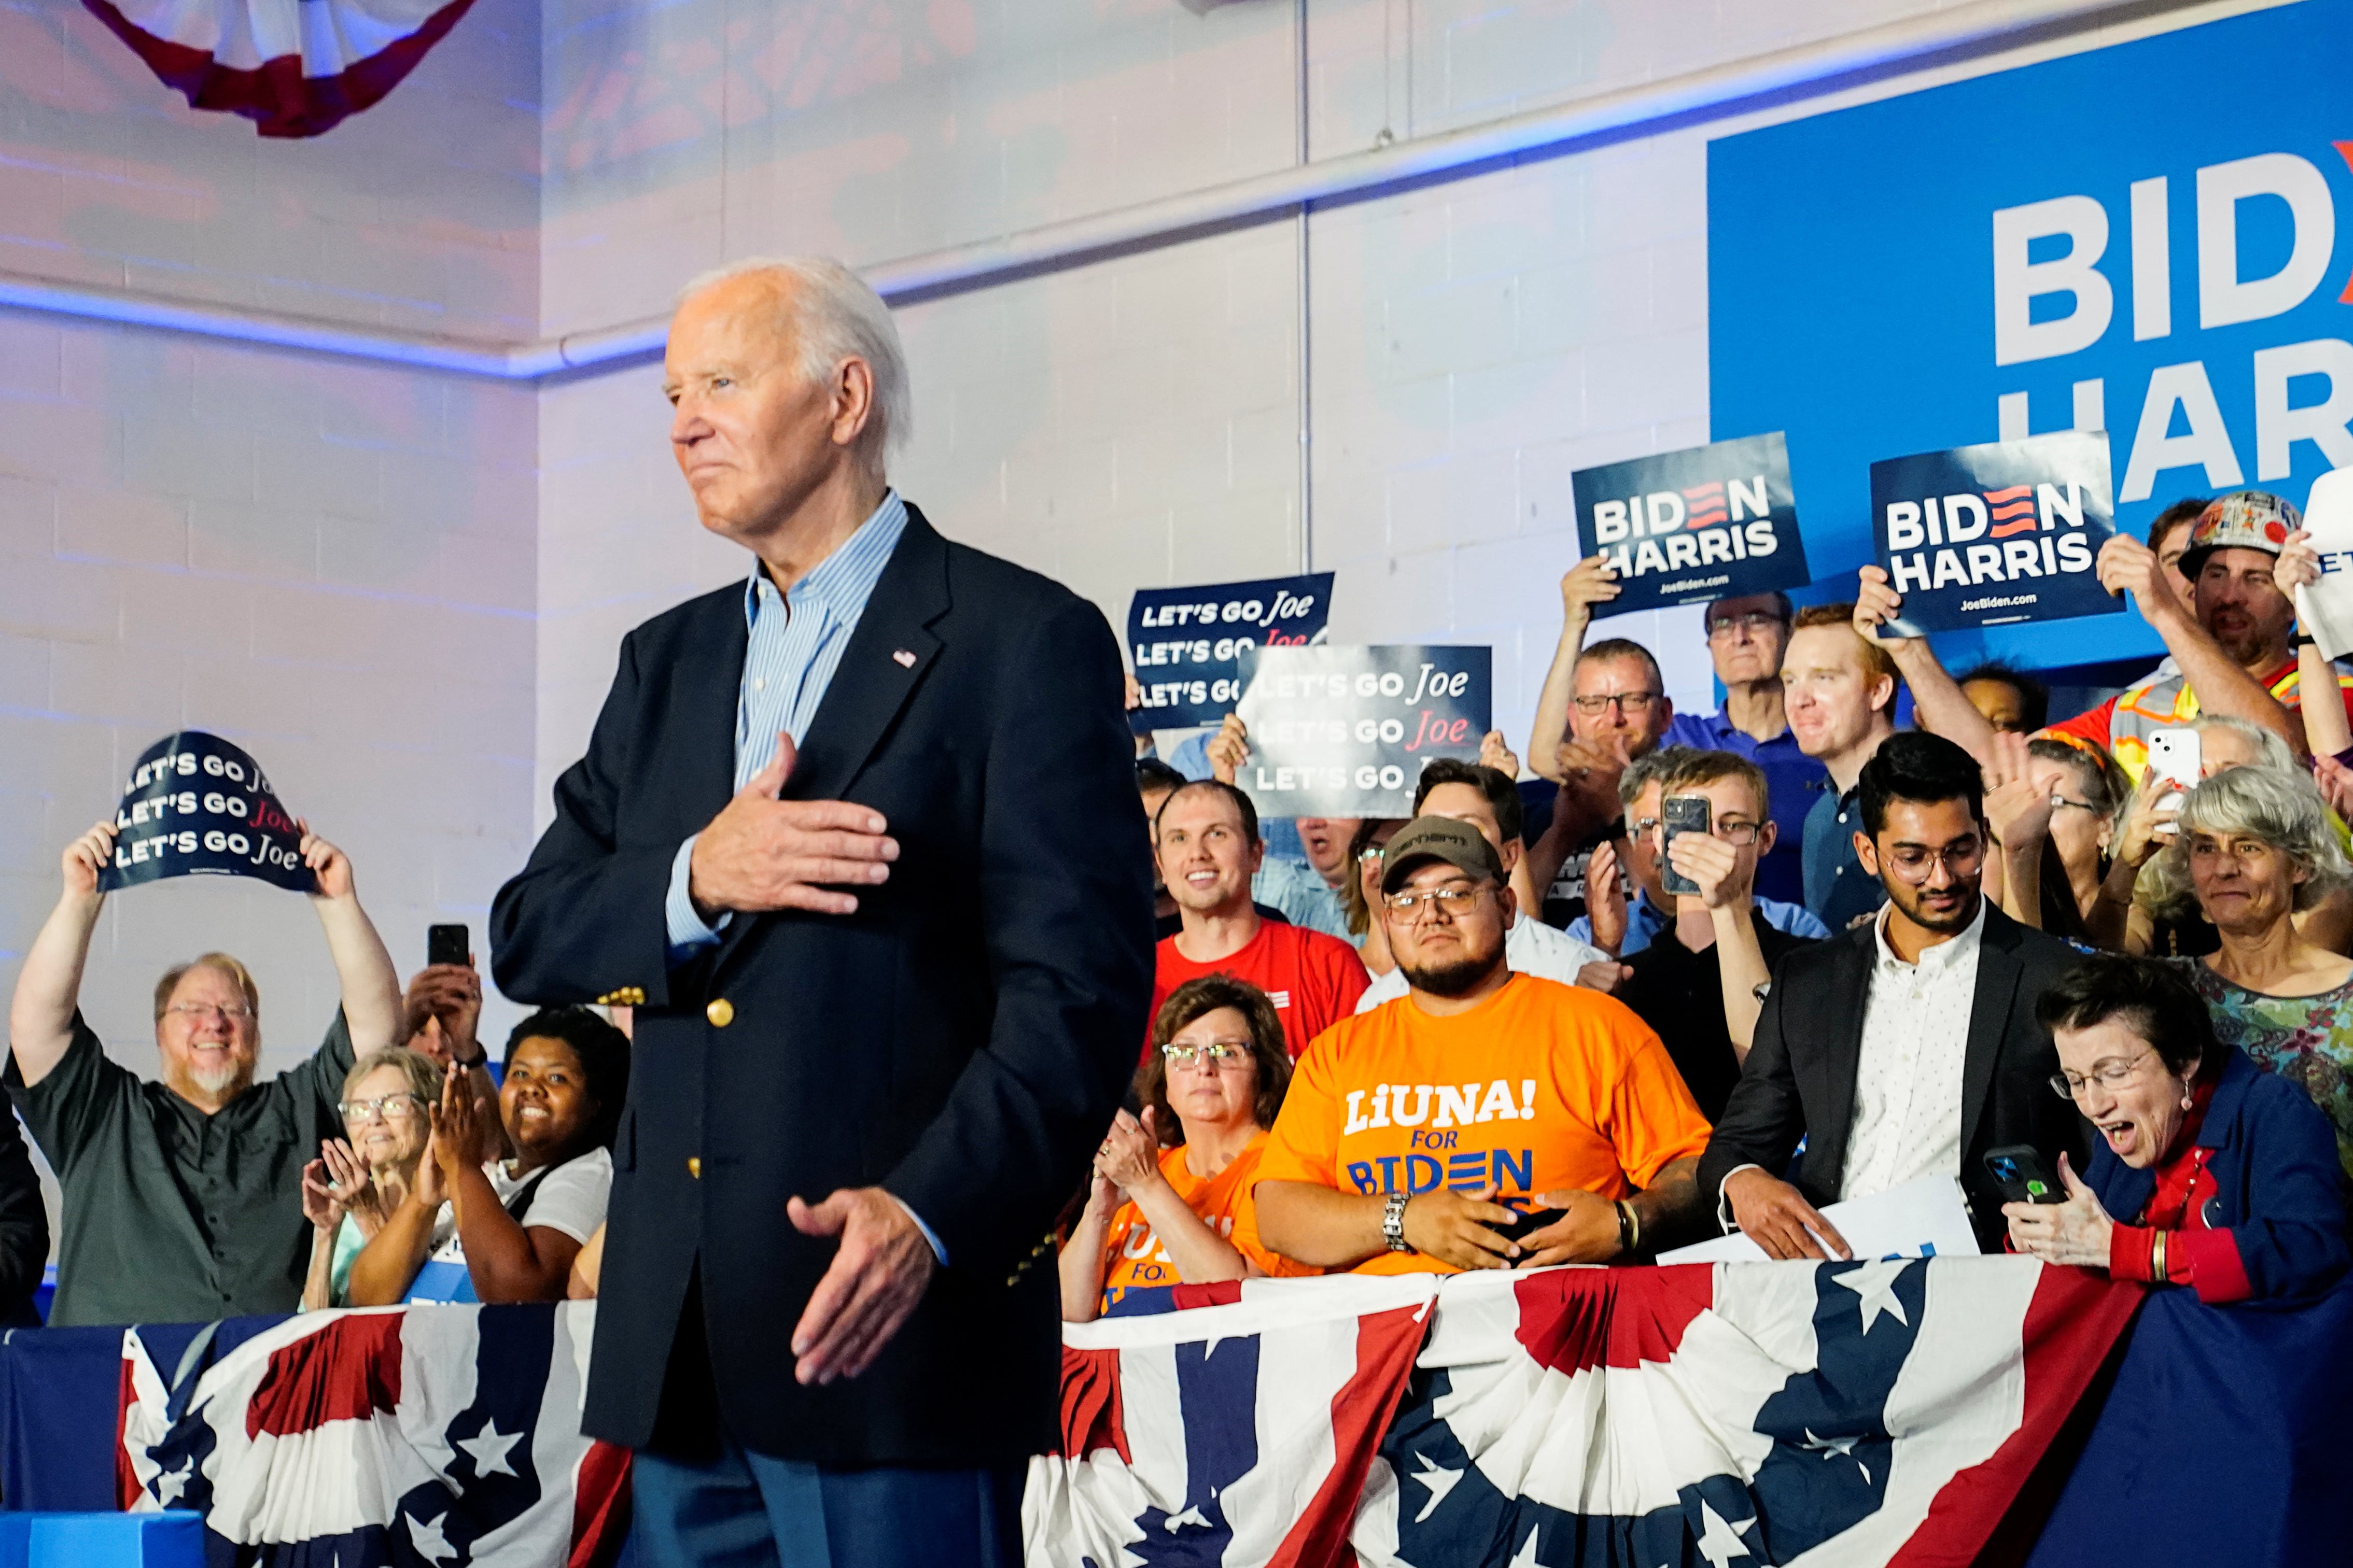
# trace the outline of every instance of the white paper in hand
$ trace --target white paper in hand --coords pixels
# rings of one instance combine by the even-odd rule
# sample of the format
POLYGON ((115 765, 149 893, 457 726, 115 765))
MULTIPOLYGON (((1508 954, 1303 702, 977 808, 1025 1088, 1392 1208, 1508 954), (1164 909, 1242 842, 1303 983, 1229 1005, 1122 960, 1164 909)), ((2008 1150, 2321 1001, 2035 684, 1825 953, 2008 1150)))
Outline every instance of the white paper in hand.
MULTIPOLYGON (((1820 1211, 1859 1258, 1977 1256, 1979 1251, 1958 1181, 1949 1176, 1927 1174, 1868 1198, 1831 1205, 1820 1211)), ((1744 1234, 1737 1232, 1659 1255, 1658 1263, 1764 1261, 1767 1254, 1744 1234)))
POLYGON ((2334 661, 2353 653, 2353 468, 2337 469, 2316 479, 2310 490, 2304 525, 2320 559, 2322 575, 2316 583, 2295 589, 2298 620, 2327 658, 2334 661))

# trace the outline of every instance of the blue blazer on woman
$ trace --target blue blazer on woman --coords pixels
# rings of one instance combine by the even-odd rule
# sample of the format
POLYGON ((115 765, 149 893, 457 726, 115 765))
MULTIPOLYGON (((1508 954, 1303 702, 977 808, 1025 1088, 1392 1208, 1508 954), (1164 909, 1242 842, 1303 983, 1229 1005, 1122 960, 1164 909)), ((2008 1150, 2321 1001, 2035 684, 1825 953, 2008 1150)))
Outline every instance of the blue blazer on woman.
MULTIPOLYGON (((2227 1054, 2197 1142, 2211 1152, 2206 1165, 2218 1188, 2204 1205, 2207 1226, 2230 1231, 2250 1288, 2248 1300, 2306 1300, 2322 1293, 2348 1267, 2346 1184, 2331 1123, 2297 1085, 2259 1068, 2234 1047, 2227 1054)), ((2137 1224, 2155 1188, 2155 1171, 2127 1166, 2102 1140, 2097 1142, 2085 1180, 2114 1221, 2137 1224)))

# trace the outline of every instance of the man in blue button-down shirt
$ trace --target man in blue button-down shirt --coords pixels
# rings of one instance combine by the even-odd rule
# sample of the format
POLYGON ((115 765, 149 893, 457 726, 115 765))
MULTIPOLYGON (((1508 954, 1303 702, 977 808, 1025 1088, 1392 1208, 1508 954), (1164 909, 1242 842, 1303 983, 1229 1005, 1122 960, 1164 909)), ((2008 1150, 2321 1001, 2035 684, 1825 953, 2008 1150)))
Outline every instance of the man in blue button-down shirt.
POLYGON ((792 1563, 841 1562, 853 1547, 886 1560, 955 1565, 1017 1561, 1024 1468, 1055 1438, 1060 1336, 1050 1226, 1083 1178, 1132 1069, 1152 986, 1151 884, 1114 639, 1100 611, 1056 584, 945 540, 886 483, 885 450, 908 422, 905 367, 887 308, 838 263, 790 262, 733 269, 692 287, 672 323, 665 365, 672 447, 703 525, 756 557, 748 582, 682 604, 631 632, 586 756, 557 782, 555 821, 493 908, 494 969, 508 995, 541 1004, 608 998, 636 1007, 630 1100, 618 1133, 585 1428, 636 1449, 634 1548, 648 1568, 754 1553, 792 1563), (857 1542, 828 1538, 855 1518, 857 1542))

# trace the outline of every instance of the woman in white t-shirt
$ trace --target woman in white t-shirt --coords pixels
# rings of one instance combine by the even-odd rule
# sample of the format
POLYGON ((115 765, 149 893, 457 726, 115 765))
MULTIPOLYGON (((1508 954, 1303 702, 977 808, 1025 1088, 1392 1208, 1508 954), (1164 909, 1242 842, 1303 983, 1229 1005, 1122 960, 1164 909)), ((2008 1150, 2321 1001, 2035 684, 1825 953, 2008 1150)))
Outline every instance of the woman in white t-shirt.
POLYGON ((412 1301, 522 1302, 563 1300, 573 1259, 603 1220, 613 1172, 608 1149, 623 1105, 628 1069, 628 1040, 619 1030, 586 1008, 560 1008, 537 1013, 516 1027, 507 1046, 499 1114, 516 1158, 491 1159, 495 1134, 458 1077, 450 1076, 433 1111, 427 1153, 406 1198, 352 1264, 347 1296, 353 1306, 412 1301))

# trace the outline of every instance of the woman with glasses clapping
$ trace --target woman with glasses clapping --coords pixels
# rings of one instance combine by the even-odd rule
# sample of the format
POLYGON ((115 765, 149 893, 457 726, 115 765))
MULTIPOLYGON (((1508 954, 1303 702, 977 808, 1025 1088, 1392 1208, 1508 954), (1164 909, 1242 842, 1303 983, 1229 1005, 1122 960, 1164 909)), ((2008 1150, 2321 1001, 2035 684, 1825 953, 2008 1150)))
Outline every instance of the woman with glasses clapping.
POLYGON ((429 1138, 429 1110, 441 1092, 442 1074, 431 1059, 404 1046, 369 1051, 346 1075, 340 1109, 347 1137, 322 1144, 322 1157, 305 1166, 301 1179, 303 1213, 314 1227, 311 1258, 300 1306, 302 1312, 345 1305, 351 1263, 407 1194, 429 1138))
POLYGON ((2044 991, 2036 1012, 2052 1036, 2062 1068, 2051 1083, 2100 1134, 2086 1173, 2078 1177, 2062 1154, 2058 1173, 2068 1195, 2063 1203, 2004 1205, 2010 1246, 2049 1262, 2105 1268, 2114 1279, 2190 1288, 2208 1304, 2287 1300, 2316 1295, 2343 1272, 2347 1262, 2343 1184, 2330 1125, 2304 1094, 2221 1039, 2179 963, 2105 954, 2094 957, 2044 991))
POLYGON ((1264 1143, 1290 1082, 1291 1063, 1279 1015, 1265 992, 1227 974, 1214 973, 1187 982, 1169 995, 1154 1021, 1153 1049, 1137 1079, 1142 1117, 1119 1112, 1096 1157, 1087 1202, 1059 1257, 1063 1321, 1088 1322, 1108 1311, 1130 1289, 1321 1272, 1268 1252, 1259 1241, 1251 1188, 1264 1143))

